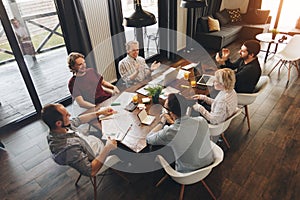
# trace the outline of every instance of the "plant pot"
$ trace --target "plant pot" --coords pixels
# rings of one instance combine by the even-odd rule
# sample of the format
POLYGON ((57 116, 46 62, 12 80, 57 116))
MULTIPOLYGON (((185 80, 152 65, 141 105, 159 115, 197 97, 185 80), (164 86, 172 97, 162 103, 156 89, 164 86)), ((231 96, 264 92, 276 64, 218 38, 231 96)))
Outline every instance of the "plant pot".
POLYGON ((159 94, 157 95, 152 96, 152 103, 154 104, 158 104, 159 102, 159 94))

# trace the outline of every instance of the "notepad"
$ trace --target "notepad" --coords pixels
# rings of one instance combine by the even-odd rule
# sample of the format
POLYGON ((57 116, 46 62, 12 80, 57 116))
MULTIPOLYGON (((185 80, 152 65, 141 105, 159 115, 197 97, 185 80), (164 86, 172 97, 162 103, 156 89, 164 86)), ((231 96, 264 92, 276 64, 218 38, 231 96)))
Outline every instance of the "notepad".
POLYGON ((155 120, 155 116, 148 115, 145 109, 143 109, 138 115, 139 118, 142 124, 151 125, 154 120, 155 120))

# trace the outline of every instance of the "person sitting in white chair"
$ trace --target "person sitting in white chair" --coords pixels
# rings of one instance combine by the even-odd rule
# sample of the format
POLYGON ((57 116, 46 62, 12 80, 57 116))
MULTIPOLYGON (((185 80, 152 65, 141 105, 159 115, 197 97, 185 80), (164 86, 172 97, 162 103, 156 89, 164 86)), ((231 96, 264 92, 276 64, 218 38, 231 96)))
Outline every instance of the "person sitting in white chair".
POLYGON ((213 99, 204 95, 194 95, 193 98, 197 100, 203 100, 207 104, 211 105, 211 111, 209 111, 203 106, 197 103, 193 107, 194 110, 199 112, 203 116, 212 124, 217 124, 223 122, 235 113, 237 106, 237 95, 234 89, 235 81, 235 76, 234 71, 228 68, 223 68, 225 69, 220 69, 215 72, 214 88, 220 91, 214 100, 213 99))
POLYGON ((119 64, 119 72, 121 76, 125 83, 129 86, 136 82, 139 82, 144 80, 150 77, 152 72, 160 66, 160 62, 158 62, 154 61, 151 65, 150 69, 145 61, 144 57, 139 56, 139 45, 138 41, 129 41, 126 45, 127 56, 120 61, 119 64))
POLYGON ((203 117, 191 117, 186 115, 188 105, 186 104, 187 100, 182 95, 178 94, 169 94, 167 99, 165 103, 165 108, 169 110, 169 114, 163 114, 160 121, 158 125, 151 130, 146 139, 148 144, 155 145, 167 145, 171 147, 174 153, 175 157, 175 169, 180 172, 187 172, 202 168, 202 167, 210 165, 214 160, 209 135, 208 125, 206 121, 203 117), (174 123, 170 125, 165 125, 166 121, 171 118, 174 123))

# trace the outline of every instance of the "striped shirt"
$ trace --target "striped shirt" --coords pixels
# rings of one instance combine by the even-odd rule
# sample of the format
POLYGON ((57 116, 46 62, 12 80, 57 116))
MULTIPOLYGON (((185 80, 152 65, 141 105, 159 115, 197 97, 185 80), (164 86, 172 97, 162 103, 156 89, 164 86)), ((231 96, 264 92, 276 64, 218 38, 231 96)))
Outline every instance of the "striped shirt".
POLYGON ((122 78, 125 82, 131 81, 135 82, 139 82, 144 80, 151 75, 151 71, 147 64, 146 65, 145 59, 139 56, 135 59, 127 55, 126 57, 119 62, 119 72, 122 78), (134 80, 130 80, 130 76, 136 72, 135 64, 140 66, 138 74, 135 78, 134 80))

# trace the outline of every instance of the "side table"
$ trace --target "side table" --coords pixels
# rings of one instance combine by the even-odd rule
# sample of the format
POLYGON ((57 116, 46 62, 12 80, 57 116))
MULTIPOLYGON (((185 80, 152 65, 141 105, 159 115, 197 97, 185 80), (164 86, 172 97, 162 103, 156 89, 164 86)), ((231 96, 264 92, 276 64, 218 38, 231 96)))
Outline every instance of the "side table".
POLYGON ((260 51, 266 52, 265 59, 264 58, 264 63, 266 63, 268 57, 271 53, 275 54, 276 53, 278 48, 278 44, 287 44, 292 37, 292 36, 285 34, 277 34, 275 38, 276 39, 272 39, 272 33, 261 33, 257 35, 256 34, 256 39, 260 41, 261 42, 268 43, 268 45, 267 50, 262 50, 260 51), (273 52, 270 52, 270 50, 271 44, 275 44, 275 48, 273 52), (285 40, 281 40, 283 37, 284 35, 286 38, 285 40))

